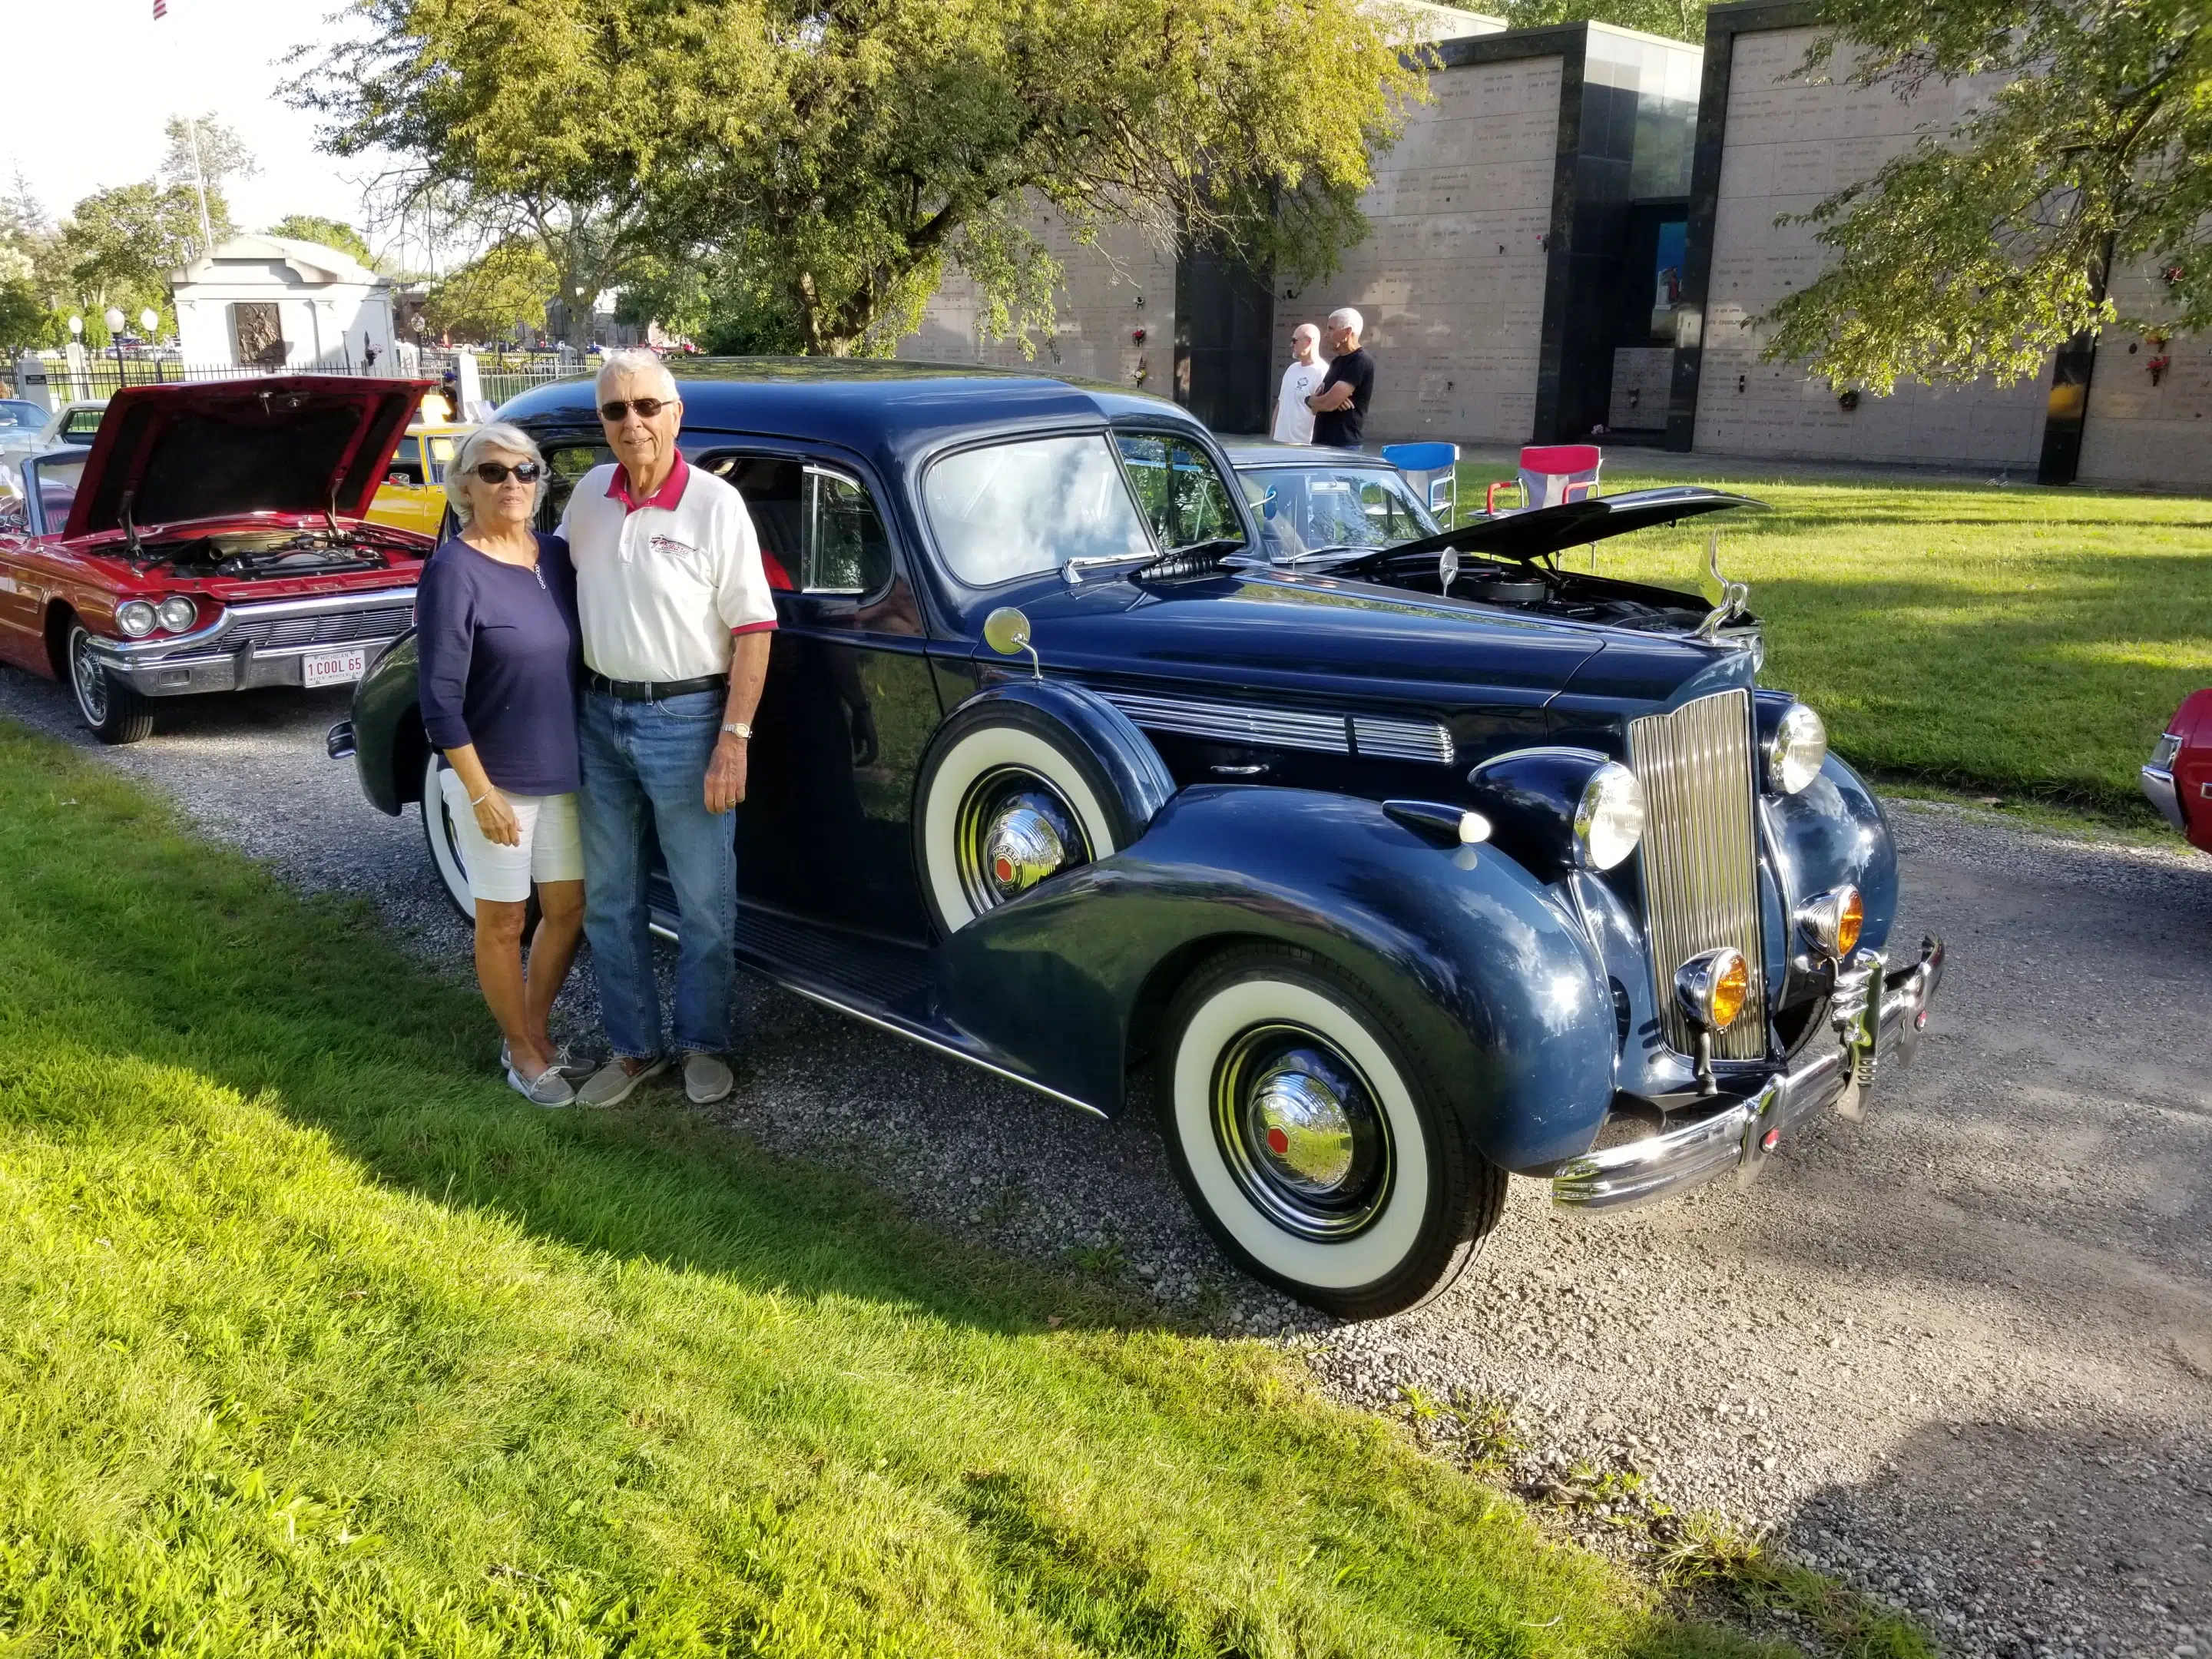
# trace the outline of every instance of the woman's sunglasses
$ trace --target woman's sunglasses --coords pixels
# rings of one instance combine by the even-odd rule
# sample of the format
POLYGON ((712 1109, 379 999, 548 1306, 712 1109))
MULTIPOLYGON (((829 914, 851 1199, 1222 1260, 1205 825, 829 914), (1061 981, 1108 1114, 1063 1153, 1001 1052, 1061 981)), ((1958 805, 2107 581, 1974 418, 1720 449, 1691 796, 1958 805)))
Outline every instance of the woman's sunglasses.
POLYGON ((604 421, 611 424, 622 422, 633 409, 641 418, 653 419, 673 400, 653 398, 641 398, 629 400, 613 400, 600 405, 599 411, 604 421))
POLYGON ((511 474, 517 480, 526 484, 538 483, 544 470, 538 463, 528 461, 510 465, 485 460, 476 465, 472 470, 475 476, 489 484, 497 485, 505 483, 511 474))

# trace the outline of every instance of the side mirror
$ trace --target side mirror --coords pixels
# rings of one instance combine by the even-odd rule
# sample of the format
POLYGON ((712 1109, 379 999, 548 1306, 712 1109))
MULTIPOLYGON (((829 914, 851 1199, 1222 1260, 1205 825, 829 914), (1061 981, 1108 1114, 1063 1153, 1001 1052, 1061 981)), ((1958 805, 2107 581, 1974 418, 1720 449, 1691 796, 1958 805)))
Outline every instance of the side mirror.
POLYGON ((1042 679, 1041 663, 1031 642, 1030 621, 1020 609, 1004 605, 991 611, 986 617, 982 631, 985 643, 996 653, 1011 656, 1026 650, 1031 659, 1035 677, 1042 679))

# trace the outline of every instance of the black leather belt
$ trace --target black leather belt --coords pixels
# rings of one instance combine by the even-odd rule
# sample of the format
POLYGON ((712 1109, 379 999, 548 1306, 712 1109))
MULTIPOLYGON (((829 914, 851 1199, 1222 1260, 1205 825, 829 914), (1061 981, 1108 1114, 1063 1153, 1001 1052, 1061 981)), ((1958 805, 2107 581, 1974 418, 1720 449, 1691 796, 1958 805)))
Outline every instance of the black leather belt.
POLYGON ((653 702, 725 688, 728 683, 726 675, 710 675, 672 682, 630 682, 616 680, 588 670, 586 677, 588 690, 623 701, 653 702))

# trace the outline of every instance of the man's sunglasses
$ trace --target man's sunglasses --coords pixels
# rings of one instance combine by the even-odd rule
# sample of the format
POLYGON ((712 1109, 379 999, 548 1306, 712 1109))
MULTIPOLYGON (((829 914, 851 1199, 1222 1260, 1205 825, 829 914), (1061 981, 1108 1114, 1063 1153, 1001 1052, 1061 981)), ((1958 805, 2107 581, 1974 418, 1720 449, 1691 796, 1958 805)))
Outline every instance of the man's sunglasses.
POLYGON ((474 475, 487 483, 496 485, 505 483, 511 474, 515 479, 525 483, 536 483, 543 475, 543 469, 538 462, 527 461, 510 465, 492 461, 483 461, 472 467, 474 475))
POLYGON ((642 418, 652 419, 675 400, 653 398, 640 398, 628 400, 612 400, 599 406, 599 411, 603 420, 611 424, 621 423, 633 409, 642 418))

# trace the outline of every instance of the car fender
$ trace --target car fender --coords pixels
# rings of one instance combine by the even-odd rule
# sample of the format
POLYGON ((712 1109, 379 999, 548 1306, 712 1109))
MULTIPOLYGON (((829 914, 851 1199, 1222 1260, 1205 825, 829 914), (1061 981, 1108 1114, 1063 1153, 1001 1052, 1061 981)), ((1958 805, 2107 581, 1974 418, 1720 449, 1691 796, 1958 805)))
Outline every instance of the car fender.
POLYGON ((945 717, 993 702, 1021 702, 1051 715, 1084 743, 1103 769, 1134 823, 1149 824, 1176 791, 1176 782, 1154 744, 1124 713, 1095 692, 1066 681, 1011 677, 992 683, 962 702, 945 717))
POLYGON ((1128 849, 1055 878, 970 924, 940 946, 939 981, 951 1018, 1047 1086, 1112 1114, 1122 1106, 1127 1069, 1148 1039, 1145 1018, 1206 953, 1233 942, 1264 939, 1309 950, 1344 967, 1374 990, 1449 1081, 1465 1132, 1484 1156, 1509 1169, 1537 1169, 1587 1149, 1611 1098, 1617 1032, 1602 969, 1569 912, 1528 873, 1493 848, 1442 848, 1363 798, 1253 786, 1200 786, 1178 793, 1128 849))
POLYGON ((355 687, 351 715, 356 760, 364 796, 380 811, 397 817, 408 803, 420 799, 422 771, 428 752, 419 710, 419 667, 415 630, 410 627, 382 652, 355 687))
POLYGON ((1859 889, 1865 911, 1860 938, 1869 948, 1883 949, 1895 919, 1899 899, 1898 868, 1893 838, 1885 812, 1872 790, 1847 763, 1831 753, 1814 781, 1793 795, 1762 795, 1762 816, 1770 858, 1781 890, 1777 896, 1784 915, 1780 927, 1771 927, 1770 938, 1790 940, 1785 915, 1805 899, 1848 882, 1859 889))

